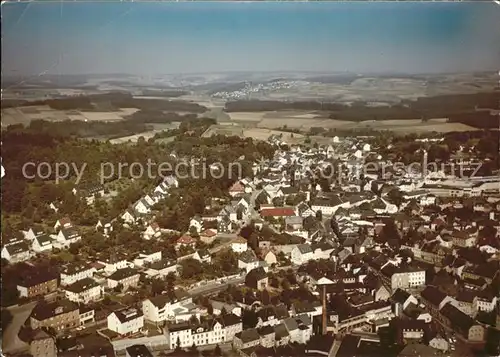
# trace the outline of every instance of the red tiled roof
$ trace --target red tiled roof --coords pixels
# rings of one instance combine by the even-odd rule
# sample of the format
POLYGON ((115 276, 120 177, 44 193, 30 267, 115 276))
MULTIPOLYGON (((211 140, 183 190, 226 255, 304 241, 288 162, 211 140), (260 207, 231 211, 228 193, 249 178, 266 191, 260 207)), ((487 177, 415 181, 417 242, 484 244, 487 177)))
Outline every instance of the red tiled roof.
POLYGON ((262 217, 276 217, 291 216, 295 216, 295 213, 293 208, 287 207, 276 207, 274 208, 270 208, 262 209, 260 213, 262 217))
POLYGON ((230 187, 229 192, 244 192, 244 187, 241 183, 237 182, 236 182, 230 187))
POLYGON ((205 230, 204 230, 201 234, 208 237, 212 237, 218 234, 213 230, 211 229, 207 229, 205 230))
POLYGON ((184 235, 178 239, 176 243, 179 244, 191 244, 196 243, 196 240, 190 236, 186 235, 184 235))

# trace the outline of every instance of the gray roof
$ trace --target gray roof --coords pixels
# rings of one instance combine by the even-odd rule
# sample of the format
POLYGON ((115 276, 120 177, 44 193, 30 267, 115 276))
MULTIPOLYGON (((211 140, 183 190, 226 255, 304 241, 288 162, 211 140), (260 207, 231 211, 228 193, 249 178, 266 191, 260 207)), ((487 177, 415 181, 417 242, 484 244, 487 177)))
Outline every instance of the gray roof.
POLYGON ((298 244, 297 247, 301 253, 302 254, 304 254, 312 252, 312 248, 311 245, 307 244, 298 244))

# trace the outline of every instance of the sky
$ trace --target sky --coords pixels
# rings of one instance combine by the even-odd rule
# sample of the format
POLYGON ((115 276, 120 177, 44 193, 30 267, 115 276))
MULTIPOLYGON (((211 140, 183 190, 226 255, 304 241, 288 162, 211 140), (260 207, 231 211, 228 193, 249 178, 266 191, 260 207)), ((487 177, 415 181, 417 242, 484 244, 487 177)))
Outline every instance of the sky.
POLYGON ((137 3, 61 2, 33 3, 7 3, 2 6, 2 69, 4 75, 87 74, 125 73, 143 75, 240 71, 305 71, 366 73, 387 72, 422 73, 500 70, 500 7, 492 2, 271 2, 160 2, 137 3))

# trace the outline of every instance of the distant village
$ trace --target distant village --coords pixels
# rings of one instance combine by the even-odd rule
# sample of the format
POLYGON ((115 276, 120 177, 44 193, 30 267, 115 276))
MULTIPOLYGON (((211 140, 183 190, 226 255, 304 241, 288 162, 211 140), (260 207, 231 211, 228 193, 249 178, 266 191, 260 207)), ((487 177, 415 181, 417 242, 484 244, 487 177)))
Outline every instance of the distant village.
MULTIPOLYGON (((479 351, 498 351, 500 338, 500 176, 459 177, 445 170, 416 172, 366 171, 367 162, 390 168, 397 158, 385 155, 366 137, 334 137, 328 145, 290 145, 274 134, 267 140, 276 148, 274 158, 253 163, 253 176, 237 179, 224 197, 212 197, 205 213, 190 217, 189 230, 180 233, 159 226, 153 208, 181 184, 175 176, 168 177, 115 218, 99 219, 91 229, 107 237, 117 230, 139 232, 145 244, 137 251, 124 240, 123 245, 79 260, 47 266, 37 262, 55 252, 71 252, 73 244, 85 245, 84 229, 62 214, 51 228, 28 227, 12 237, 3 237, 2 267, 14 267, 18 273, 16 304, 10 307, 12 322, 4 331, 3 343, 15 343, 18 351, 8 355, 41 357, 64 356, 237 356, 246 357, 289 356, 470 356, 479 351), (164 254, 168 244, 173 254, 164 254), (337 171, 325 179, 332 167, 337 171)), ((91 207, 99 196, 106 195, 104 185, 76 186, 73 193, 91 207)), ((446 164, 473 165, 475 159, 457 151, 446 164)), ((49 207, 57 214, 60 202, 52 202, 49 207)))

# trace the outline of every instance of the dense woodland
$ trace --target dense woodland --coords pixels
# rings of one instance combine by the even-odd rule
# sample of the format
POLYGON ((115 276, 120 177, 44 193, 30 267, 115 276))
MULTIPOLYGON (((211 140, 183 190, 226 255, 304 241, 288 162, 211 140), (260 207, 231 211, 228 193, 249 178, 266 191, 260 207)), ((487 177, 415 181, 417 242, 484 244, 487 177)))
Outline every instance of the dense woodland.
MULTIPOLYGON (((86 204, 71 193, 77 172, 70 169, 68 180, 54 184, 55 175, 49 176, 44 180, 39 179, 27 180, 21 171, 26 162, 40 163, 45 161, 55 167, 55 163, 69 163, 80 170, 86 164, 82 182, 91 183, 99 182, 101 177, 101 163, 105 162, 126 164, 139 163, 146 167, 149 160, 155 163, 170 163, 174 168, 177 160, 171 153, 176 153, 180 156, 201 157, 205 158, 205 166, 216 161, 222 163, 227 170, 220 179, 199 177, 182 180, 179 188, 174 190, 169 198, 159 204, 157 208, 160 212, 158 220, 162 227, 183 231, 187 230, 190 217, 198 213, 202 213, 208 200, 212 197, 225 197, 229 188, 240 176, 252 176, 251 164, 255 159, 262 157, 270 158, 275 150, 267 143, 237 137, 215 136, 201 139, 200 134, 213 123, 213 119, 197 119, 189 121, 184 121, 176 131, 177 137, 170 143, 157 143, 154 138, 147 141, 142 138, 135 145, 125 144, 112 144, 108 142, 92 140, 83 140, 70 135, 50 130, 53 124, 49 122, 38 122, 25 128, 19 126, 11 127, 3 132, 2 162, 7 174, 2 180, 2 218, 6 215, 20 216, 25 224, 39 223, 48 219, 57 219, 48 207, 51 202, 63 202, 60 209, 60 214, 67 214, 78 224, 87 225, 96 223, 98 217, 116 216, 133 203, 148 189, 159 183, 146 177, 137 179, 110 201, 98 200, 93 209, 89 209, 86 204), (240 162, 241 171, 229 163, 240 162)), ((125 169, 120 176, 123 179, 139 173, 125 169)), ((119 177, 112 177, 108 181, 113 182, 119 177)), ((185 170, 191 170, 191 166, 187 166, 185 170)))
POLYGON ((198 104, 180 100, 173 100, 142 98, 134 98, 130 93, 124 92, 111 92, 109 93, 77 96, 64 98, 50 99, 38 101, 30 101, 2 100, 2 108, 14 107, 22 105, 25 106, 34 106, 47 105, 56 110, 71 110, 94 111, 116 111, 122 108, 136 108, 140 110, 169 111, 173 112, 177 111, 195 113, 204 113, 206 108, 198 104))

